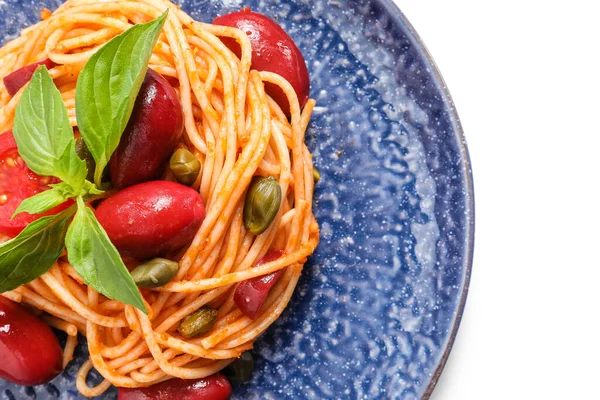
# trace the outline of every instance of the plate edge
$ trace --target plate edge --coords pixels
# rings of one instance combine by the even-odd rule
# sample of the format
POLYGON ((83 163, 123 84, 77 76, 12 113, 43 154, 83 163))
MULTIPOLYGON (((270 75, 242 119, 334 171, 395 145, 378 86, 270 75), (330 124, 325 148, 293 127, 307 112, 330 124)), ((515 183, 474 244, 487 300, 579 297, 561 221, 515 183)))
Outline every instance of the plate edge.
POLYGON ((443 99, 450 113, 452 122, 458 135, 460 150, 464 160, 464 172, 467 196, 468 217, 467 234, 467 245, 465 257, 465 274, 460 298, 450 334, 441 358, 421 398, 423 400, 428 400, 434 390, 446 363, 456 338, 465 307, 471 277, 474 248, 475 216, 474 187, 471 163, 464 133, 457 111, 447 86, 437 65, 422 39, 408 19, 393 0, 376 0, 391 16, 405 25, 415 41, 420 45, 425 59, 430 65, 434 74, 438 80, 443 99))

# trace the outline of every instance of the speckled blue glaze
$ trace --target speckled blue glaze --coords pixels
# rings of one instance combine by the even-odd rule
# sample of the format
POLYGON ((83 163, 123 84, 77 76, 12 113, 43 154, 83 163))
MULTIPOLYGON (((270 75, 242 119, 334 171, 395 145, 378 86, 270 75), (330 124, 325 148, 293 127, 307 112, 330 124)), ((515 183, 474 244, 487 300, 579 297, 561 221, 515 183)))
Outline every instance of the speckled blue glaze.
MULTIPOLYGON (((181 7, 198 20, 209 21, 218 13, 226 13, 247 5, 278 20, 299 45, 307 61, 311 78, 311 96, 319 102, 306 137, 323 178, 316 188, 315 212, 321 226, 322 240, 314 256, 310 258, 292 301, 280 320, 257 341, 254 353, 258 365, 252 382, 234 388, 234 399, 364 399, 393 398, 409 400, 429 397, 444 364, 454 338, 466 296, 472 255, 474 218, 472 183, 468 156, 458 118, 440 76, 413 29, 391 1, 319 0, 226 0, 220 1, 184 0, 181 7)), ((23 388, 3 382, 0 393, 6 399, 47 398, 80 399, 73 382, 79 365, 86 357, 86 349, 80 346, 75 359, 63 374, 47 385, 23 388)), ((6 38, 16 35, 21 28, 37 20, 41 7, 56 8, 58 0, 0 0, 0 30, 6 38)), ((114 389, 103 397, 116 398, 114 389)))

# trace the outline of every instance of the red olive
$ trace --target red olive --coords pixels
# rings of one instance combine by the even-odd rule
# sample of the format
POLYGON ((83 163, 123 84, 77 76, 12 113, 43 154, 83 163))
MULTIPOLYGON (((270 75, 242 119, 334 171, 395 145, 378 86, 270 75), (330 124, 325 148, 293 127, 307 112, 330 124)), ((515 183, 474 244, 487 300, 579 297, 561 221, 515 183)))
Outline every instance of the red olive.
POLYGON ((109 163, 111 182, 117 189, 159 178, 164 169, 166 162, 173 151, 183 131, 183 115, 180 102, 174 89, 164 77, 149 68, 139 92, 128 124, 121 138, 119 145, 113 154, 109 163))
MULTIPOLYGON (((238 286, 234 294, 234 302, 243 314, 253 319, 264 302, 270 290, 284 270, 280 270, 275 272, 243 281, 238 286)), ((268 253, 256 263, 254 267, 276 260, 285 253, 281 250, 273 250, 268 253)))
MULTIPOLYGON (((309 98, 309 77, 305 61, 300 51, 290 36, 277 24, 271 19, 261 14, 251 11, 247 7, 240 11, 221 16, 214 19, 213 24, 235 27, 245 32, 250 39, 253 51, 252 56, 252 68, 259 71, 267 71, 279 74, 291 84, 297 95, 301 109, 309 98)), ((289 115, 290 111, 289 103, 283 91, 276 85, 265 83, 265 91, 276 101, 283 111, 289 115)), ((240 58, 242 49, 235 40, 227 38, 222 38, 223 43, 240 58)))
POLYGON ((168 181, 151 181, 132 186, 121 191, 102 202, 96 209, 96 217, 107 233, 112 242, 122 255, 142 260, 179 249, 191 241, 206 216, 202 199, 198 192, 184 185, 168 181))
POLYGON ((38 66, 43 64, 49 69, 50 69, 57 65, 52 61, 47 59, 41 61, 27 65, 11 73, 3 78, 3 82, 8 92, 13 97, 25 84, 29 82, 35 71, 38 66))
POLYGON ((229 398, 232 390, 229 382, 221 373, 217 373, 205 378, 193 380, 172 379, 144 388, 119 388, 118 393, 118 400, 224 400, 229 398))
POLYGON ((62 350, 58 341, 51 328, 46 324, 19 305, 4 297, 0 296, 0 378, 22 385, 37 385, 49 382, 62 371, 62 350))

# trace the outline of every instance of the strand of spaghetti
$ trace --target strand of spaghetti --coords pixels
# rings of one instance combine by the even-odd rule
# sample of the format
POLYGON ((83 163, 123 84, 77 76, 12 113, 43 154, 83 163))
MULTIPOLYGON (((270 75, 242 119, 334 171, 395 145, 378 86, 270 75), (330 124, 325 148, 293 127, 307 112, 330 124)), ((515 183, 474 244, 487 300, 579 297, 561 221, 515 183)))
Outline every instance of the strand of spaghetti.
POLYGON ((153 357, 147 357, 143 358, 140 358, 125 365, 121 367, 117 370, 118 373, 122 375, 126 375, 130 373, 132 371, 140 369, 146 366, 153 361, 153 357))
POLYGON ((114 359, 119 357, 131 350, 136 344, 138 344, 141 338, 141 334, 135 331, 131 331, 128 336, 124 339, 116 346, 108 347, 102 344, 99 345, 101 355, 106 358, 114 359))
POLYGON ((88 374, 93 367, 91 360, 87 360, 80 368, 77 375, 76 380, 76 386, 79 392, 83 395, 87 397, 91 397, 98 396, 105 392, 111 385, 111 382, 105 379, 101 383, 94 387, 89 387, 86 382, 86 378, 88 374))
POLYGON ((114 300, 106 300, 99 304, 98 308, 98 312, 102 313, 102 314, 114 312, 119 312, 124 310, 125 304, 121 302, 114 300))
POLYGON ((234 214, 232 223, 230 227, 230 239, 227 246, 225 256, 222 257, 213 275, 217 277, 227 274, 231 269, 234 263, 238 251, 240 239, 240 234, 243 222, 243 206, 241 201, 234 214))
POLYGON ((182 319, 186 316, 196 311, 213 299, 222 293, 227 288, 220 288, 208 292, 198 298, 193 302, 183 307, 176 312, 171 315, 157 327, 154 330, 159 333, 164 333, 176 323, 182 319))
MULTIPOLYGON (((261 116, 260 121, 261 132, 256 139, 257 143, 251 154, 248 150, 253 141, 247 146, 243 150, 239 160, 235 164, 233 171, 229 175, 226 185, 220 193, 227 192, 231 194, 227 200, 224 196, 219 196, 217 201, 214 202, 213 208, 220 208, 218 203, 223 201, 223 208, 219 215, 215 216, 216 222, 209 236, 207 247, 209 248, 217 237, 222 233, 228 222, 238 201, 244 193, 244 188, 248 186, 266 150, 270 135, 270 125, 266 122, 269 118, 268 109, 261 100, 265 98, 264 88, 255 71, 251 71, 251 86, 248 92, 250 99, 256 94, 256 98, 260 103, 261 116), (247 152, 249 159, 245 169, 239 161, 245 159, 247 152), (230 187, 230 183, 237 181, 237 186, 230 187)), ((194 276, 200 267, 199 263, 196 262, 188 274, 194 276)))
POLYGON ((250 318, 243 316, 234 322, 222 327, 205 338, 202 339, 201 344, 204 348, 208 349, 212 348, 230 336, 249 326, 253 322, 250 318))
POLYGON ((50 274, 46 273, 40 277, 59 299, 70 308, 89 322, 90 321, 98 325, 106 327, 123 327, 127 326, 127 322, 122 318, 106 317, 95 312, 87 306, 78 301, 73 294, 69 292, 66 288, 61 286, 56 279, 50 274))
POLYGON ((36 278, 26 285, 43 297, 50 301, 54 303, 59 303, 58 299, 47 285, 45 285, 41 278, 36 278))
MULTIPOLYGON (((260 71, 260 79, 265 82, 269 82, 278 86, 282 89, 287 98, 290 105, 293 137, 292 138, 293 148, 292 146, 293 162, 292 166, 295 179, 301 177, 303 168, 302 147, 304 144, 304 132, 300 124, 300 109, 297 97, 293 88, 290 83, 285 80, 281 76, 271 72, 260 71)), ((295 182, 295 196, 296 202, 301 199, 305 198, 304 188, 300 182, 295 182)))
MULTIPOLYGON (((223 84, 223 97, 225 109, 225 114, 221 127, 226 133, 226 137, 221 130, 220 141, 226 145, 225 165, 223 165, 221 160, 223 156, 222 151, 222 146, 217 146, 217 156, 219 161, 216 164, 211 181, 211 185, 215 191, 219 191, 224 182, 214 181, 219 177, 226 176, 233 167, 236 158, 237 150, 237 137, 235 115, 234 83, 232 71, 224 58, 218 52, 212 56, 220 71, 223 84), (223 174, 220 173, 223 169, 223 174)), ((209 45, 198 37, 188 36, 189 42, 205 51, 210 51, 209 45)), ((213 194, 209 192, 209 198, 213 194)))
POLYGON ((23 302, 31 305, 41 310, 70 322, 78 326, 82 325, 85 326, 86 321, 84 317, 80 315, 68 308, 50 301, 30 290, 25 286, 21 286, 22 296, 23 302))
POLYGON ((240 348, 228 350, 210 350, 206 349, 201 346, 178 339, 166 333, 160 334, 155 332, 154 334, 156 342, 161 345, 174 349, 182 353, 204 358, 216 360, 225 359, 229 359, 237 357, 242 352, 248 349, 248 343, 242 344, 240 348))
MULTIPOLYGON (((69 363, 73 358, 74 352, 77 345, 77 333, 74 335, 69 335, 66 340, 65 346, 63 352, 62 362, 62 366, 63 370, 66 368, 69 363)), ((77 332, 76 328, 74 332, 77 332)))
POLYGON ((109 329, 113 343, 119 344, 120 343, 123 341, 123 335, 122 328, 111 328, 113 329, 109 329))
POLYGON ((56 267, 51 268, 49 272, 54 276, 61 285, 67 288, 67 290, 73 294, 77 300, 83 304, 87 304, 87 296, 84 290, 74 281, 68 275, 64 274, 58 266, 54 266, 56 267))
MULTIPOLYGON (((152 373, 157 370, 161 371, 156 361, 152 357, 148 363, 139 369, 139 373, 143 375, 147 375, 152 373)), ((175 360, 174 363, 178 363, 181 358, 181 352, 171 348, 167 348, 163 354, 166 360, 170 361, 178 357, 178 360, 175 360)), ((199 360, 194 356, 187 355, 189 361, 180 365, 184 365, 192 361, 199 360)), ((203 365, 208 365, 215 360, 201 359, 206 363, 203 365)))
POLYGON ((148 353, 148 349, 147 345, 143 339, 143 334, 140 341, 129 351, 123 355, 119 357, 106 362, 106 364, 111 370, 115 370, 140 357, 148 353))
MULTIPOLYGON (((102 357, 99 346, 100 346, 98 334, 98 326, 91 321, 87 321, 86 329, 88 344, 88 348, 90 355, 90 359, 95 369, 106 379, 110 381, 110 382, 119 386, 128 387, 136 387, 138 386, 136 382, 130 378, 122 376, 115 372, 113 368, 109 368, 102 357)), ((87 373, 87 371, 84 376, 84 380, 87 373)))
POLYGON ((240 343, 244 343, 252 340, 258 336, 268 328, 281 314, 286 307, 292 295, 301 273, 301 266, 296 265, 292 267, 293 269, 293 274, 287 288, 281 297, 279 302, 274 303, 260 318, 255 321, 236 339, 221 343, 217 348, 230 348, 238 346, 240 343))
POLYGON ((240 44, 242 51, 242 56, 239 65, 239 80, 234 75, 234 80, 238 82, 236 90, 236 102, 237 128, 238 134, 242 143, 246 143, 247 139, 245 135, 245 108, 246 91, 251 62, 251 46, 250 41, 246 34, 234 28, 203 24, 195 21, 185 13, 179 9, 175 9, 179 19, 197 36, 206 42, 217 52, 227 58, 232 70, 235 71, 235 65, 238 63, 236 58, 215 35, 220 36, 225 36, 234 38, 240 44))
POLYGON ((82 285, 85 284, 83 280, 77 272, 69 263, 59 261, 59 265, 62 271, 78 283, 82 285))
MULTIPOLYGON (((158 370, 154 369, 152 373, 147 374, 143 374, 137 371, 132 371, 130 374, 132 378, 139 382, 146 383, 155 382, 168 375, 163 371, 159 369, 158 370)), ((188 364, 197 358, 188 354, 184 354, 175 358, 170 361, 169 359, 165 358, 171 362, 169 364, 175 367, 180 367, 188 364)))
POLYGON ((0 295, 9 299, 17 303, 21 303, 22 299, 22 295, 19 293, 13 290, 14 291, 11 291, 0 293, 0 295))
POLYGON ((289 265, 299 263, 314 251, 316 244, 316 238, 311 238, 307 243, 302 245, 300 249, 291 254, 282 257, 278 259, 244 271, 231 273, 217 278, 207 278, 195 281, 187 281, 173 282, 154 290, 158 291, 179 292, 185 292, 189 293, 212 289, 271 273, 279 270, 289 265))
POLYGON ((205 135, 207 146, 206 158, 205 162, 203 166, 202 175, 202 181, 200 187, 200 193, 203 199, 206 199, 206 207, 211 207, 210 200, 209 196, 208 196, 210 188, 210 178, 211 178, 214 165, 215 145, 215 139, 213 134, 208 124, 203 124, 204 135, 205 135))
POLYGON ((77 327, 73 324, 51 315, 46 314, 41 316, 41 319, 45 321, 49 325, 68 334, 70 336, 76 336, 78 332, 77 327))
MULTIPOLYGON (((229 175, 226 184, 221 193, 229 193, 230 197, 224 196, 218 196, 209 202, 210 208, 198 232, 192 242, 188 251, 182 260, 181 267, 174 279, 179 280, 185 276, 192 265, 198 254, 199 250, 210 250, 210 246, 214 246, 215 241, 211 239, 207 240, 209 233, 212 237, 219 236, 228 216, 225 210, 229 201, 236 203, 241 195, 249 180, 244 174, 254 161, 257 165, 256 159, 260 157, 264 151, 264 146, 263 142, 267 139, 257 133, 249 143, 243 150, 238 159, 233 170, 229 175), (245 181, 241 180, 246 177, 245 181)), ((263 116, 260 105, 252 102, 253 90, 249 90, 250 101, 253 106, 253 114, 255 118, 257 132, 262 129, 263 125, 262 120, 263 116)), ((195 268, 199 268, 196 264, 195 268)), ((191 271, 192 274, 196 271, 191 271)))
POLYGON ((80 36, 76 36, 72 38, 64 39, 59 42, 56 47, 56 51, 62 53, 81 47, 86 47, 94 45, 101 44, 111 39, 119 32, 111 28, 104 28, 98 31, 93 31, 89 33, 80 36))
POLYGON ((162 371, 169 375, 183 379, 194 379, 203 378, 212 374, 220 370, 232 361, 229 360, 223 360, 206 367, 196 368, 189 368, 173 366, 165 359, 161 349, 156 341, 150 321, 144 313, 138 310, 135 312, 137 313, 146 342, 151 353, 158 364, 162 371))

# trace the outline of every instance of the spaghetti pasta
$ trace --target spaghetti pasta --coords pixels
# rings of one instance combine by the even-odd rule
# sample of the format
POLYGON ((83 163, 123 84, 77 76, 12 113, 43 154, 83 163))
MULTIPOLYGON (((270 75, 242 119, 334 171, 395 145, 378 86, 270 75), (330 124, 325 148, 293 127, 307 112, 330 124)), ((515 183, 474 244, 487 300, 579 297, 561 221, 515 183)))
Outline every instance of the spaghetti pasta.
MULTIPOLYGON (((65 365, 71 359, 79 331, 87 337, 90 359, 80 368, 76 386, 85 397, 99 395, 110 386, 144 387, 175 377, 187 379, 204 377, 220 370, 246 350, 281 314, 290 300, 307 257, 312 254, 319 240, 318 226, 312 211, 313 180, 312 175, 312 157, 304 142, 304 136, 315 102, 311 99, 302 109, 293 87, 278 74, 251 70, 252 47, 245 33, 234 28, 198 22, 167 0, 68 0, 54 12, 42 11, 42 21, 22 31, 21 36, 0 48, 0 77, 21 67, 48 58, 57 65, 49 71, 62 96, 72 126, 76 126, 75 109, 75 87, 78 76, 88 58, 109 40, 134 25, 152 20, 168 9, 169 13, 148 67, 173 80, 183 110, 185 133, 178 146, 190 150, 204 167, 192 187, 200 193, 207 207, 206 216, 189 247, 172 257, 181 265, 174 279, 162 287, 142 291, 149 313, 145 314, 129 306, 107 298, 86 285, 63 255, 50 271, 34 281, 3 295, 15 301, 26 303, 45 312, 45 321, 69 335, 63 358, 65 365), (274 222, 260 235, 252 235, 241 222, 245 193, 253 177, 258 175, 275 177, 282 190, 282 203, 274 222), (277 271, 283 272, 254 320, 244 316, 235 306, 233 296, 237 283, 277 271), (178 322, 206 305, 219 309, 217 319, 211 330, 198 338, 186 339, 176 332, 178 322), (290 119, 264 91, 267 82, 280 87, 290 104, 290 119), (285 250, 285 256, 252 268, 273 247, 285 250), (93 367, 105 378, 104 382, 93 388, 84 383, 86 376, 93 367), (220 38, 232 38, 241 45, 240 59, 224 45, 220 38)), ((15 110, 23 89, 11 98, 4 86, 0 86, 0 133, 12 129, 15 110)), ((167 171, 163 179, 173 179, 167 171)))

